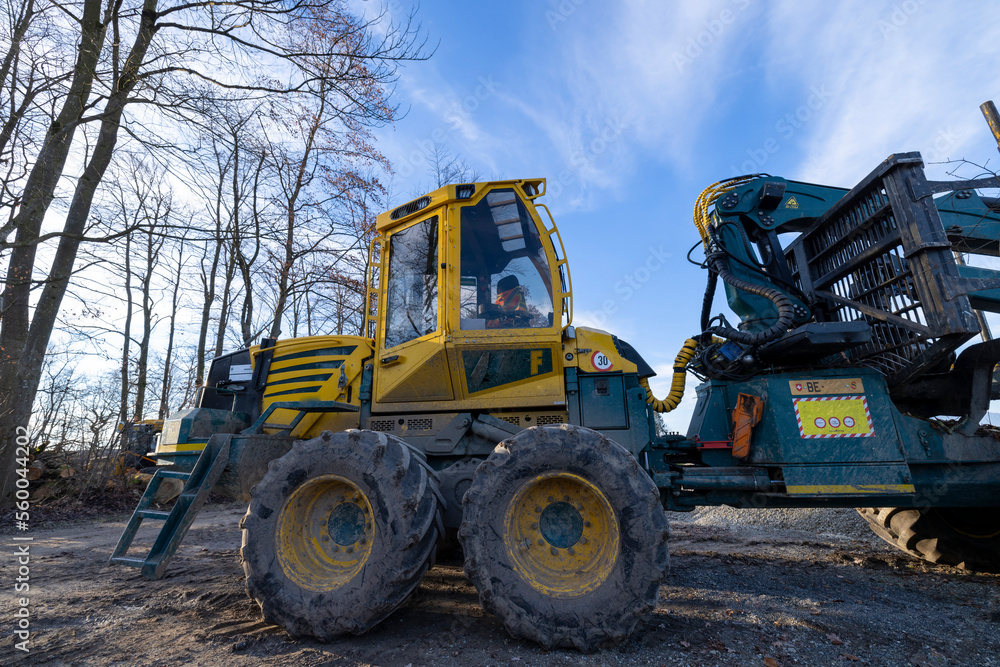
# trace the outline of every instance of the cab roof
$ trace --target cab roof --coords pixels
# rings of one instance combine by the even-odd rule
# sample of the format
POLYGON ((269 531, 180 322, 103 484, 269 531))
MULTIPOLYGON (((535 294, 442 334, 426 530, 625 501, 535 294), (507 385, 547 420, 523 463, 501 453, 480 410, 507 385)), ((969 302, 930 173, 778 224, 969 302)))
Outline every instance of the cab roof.
POLYGON ((376 223, 376 231, 383 232, 398 226, 417 216, 422 211, 455 201, 471 200, 484 191, 500 188, 517 188, 526 200, 531 201, 545 194, 546 180, 542 178, 530 179, 507 180, 447 185, 377 216, 376 223))

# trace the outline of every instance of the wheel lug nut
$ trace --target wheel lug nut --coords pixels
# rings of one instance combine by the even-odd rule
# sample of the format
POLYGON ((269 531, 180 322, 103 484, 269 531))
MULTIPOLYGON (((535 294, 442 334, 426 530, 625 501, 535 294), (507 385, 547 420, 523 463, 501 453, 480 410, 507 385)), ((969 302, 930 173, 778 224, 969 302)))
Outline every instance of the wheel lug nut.
POLYGON ((550 550, 552 555, 558 555, 558 549, 554 548, 556 547, 551 547, 551 549, 550 550))
POLYGON ((544 546, 544 541, 541 539, 538 540, 538 545, 540 546, 544 546))
POLYGON ((591 522, 587 521, 585 521, 584 524, 585 527, 591 527, 591 522))
POLYGON ((346 550, 346 551, 348 554, 352 554, 353 552, 353 547, 348 547, 346 550))
POLYGON ((566 495, 563 497, 563 501, 565 502, 568 502, 570 499, 568 495, 566 495))
POLYGON ((575 555, 575 551, 571 546, 568 550, 569 555, 575 555))
POLYGON ((588 542, 586 538, 585 537, 581 537, 579 540, 579 543, 584 545, 588 542))
POLYGON ((321 537, 323 542, 327 542, 329 541, 329 537, 325 535, 321 537))
POLYGON ((540 506, 536 506, 535 508, 535 512, 538 513, 539 513, 543 510, 542 509, 540 506))
POLYGON ((533 530, 538 530, 539 526, 538 523, 533 523, 531 527, 532 527, 533 530))

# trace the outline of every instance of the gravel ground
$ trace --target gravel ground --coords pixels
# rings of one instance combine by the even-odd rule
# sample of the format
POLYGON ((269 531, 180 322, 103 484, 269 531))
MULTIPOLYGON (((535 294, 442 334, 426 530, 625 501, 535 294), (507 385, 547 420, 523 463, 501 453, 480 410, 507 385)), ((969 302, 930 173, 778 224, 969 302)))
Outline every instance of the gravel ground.
MULTIPOLYGON (((3 663, 61 665, 368 665, 391 666, 540 665, 544 666, 609 665, 894 665, 1000 665, 1000 578, 929 566, 897 552, 871 535, 853 510, 706 510, 672 517, 672 570, 655 613, 622 645, 592 654, 542 648, 509 637, 496 619, 483 613, 458 560, 445 561, 431 570, 410 602, 370 633, 325 644, 291 639, 279 628, 263 623, 257 605, 246 597, 238 554, 242 507, 231 504, 207 508, 195 523, 164 579, 147 583, 133 569, 107 567, 107 557, 124 525, 124 516, 110 521, 67 524, 31 533, 31 653, 15 651, 10 624, 16 604, 13 592, 0 597, 0 618, 4 619, 0 648, 3 663)), ((0 565, 0 577, 6 583, 15 579, 14 558, 8 555, 0 565)), ((10 536, 3 536, 9 555, 15 550, 10 536)))
POLYGON ((694 525, 730 528, 738 530, 789 530, 806 531, 813 534, 867 541, 875 545, 884 543, 870 531, 867 524, 854 509, 740 509, 728 507, 702 507, 681 518, 677 519, 694 525))

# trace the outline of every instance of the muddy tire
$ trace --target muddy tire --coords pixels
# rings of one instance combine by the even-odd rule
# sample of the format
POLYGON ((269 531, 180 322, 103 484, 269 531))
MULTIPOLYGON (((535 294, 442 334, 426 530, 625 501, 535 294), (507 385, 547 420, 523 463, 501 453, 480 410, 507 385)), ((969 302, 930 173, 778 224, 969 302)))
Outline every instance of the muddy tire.
POLYGON ((415 590, 434 559, 437 541, 443 530, 441 515, 443 508, 435 473, 428 467, 424 456, 398 438, 374 432, 353 430, 334 434, 327 431, 313 440, 296 442, 292 450, 269 465, 268 472, 252 491, 250 505, 242 523, 242 559, 248 594, 260 604, 265 620, 282 626, 293 636, 309 636, 326 642, 340 635, 364 633, 389 615, 415 590))
POLYGON ((874 533, 890 544, 907 553, 933 563, 952 566, 973 571, 1000 572, 1000 508, 939 508, 921 509, 899 508, 862 508, 857 511, 865 518, 874 533))
POLYGON ((498 616, 513 636, 532 640, 547 648, 562 646, 588 651, 626 639, 638 621, 656 607, 660 585, 668 571, 668 524, 656 487, 628 450, 590 429, 568 425, 529 428, 500 443, 478 470, 464 501, 464 515, 459 537, 465 552, 465 572, 477 589, 484 609, 498 616))

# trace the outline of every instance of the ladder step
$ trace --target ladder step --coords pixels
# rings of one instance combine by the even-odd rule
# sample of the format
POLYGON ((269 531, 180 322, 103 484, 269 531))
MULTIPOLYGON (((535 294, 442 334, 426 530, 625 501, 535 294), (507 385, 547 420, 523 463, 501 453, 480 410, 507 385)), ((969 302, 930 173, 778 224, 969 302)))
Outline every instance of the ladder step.
POLYGON ((141 557, 115 556, 110 559, 110 564, 118 564, 136 567, 143 567, 146 563, 146 559, 141 557))
POLYGON ((160 578, 211 490, 222 474, 228 462, 231 435, 210 438, 190 473, 173 470, 157 470, 120 538, 110 560, 110 564, 122 564, 140 568, 143 577, 152 580, 160 578), (141 522, 145 517, 164 521, 146 558, 126 556, 141 522), (164 478, 185 480, 184 487, 171 511, 163 511, 149 509, 158 484, 164 478))

